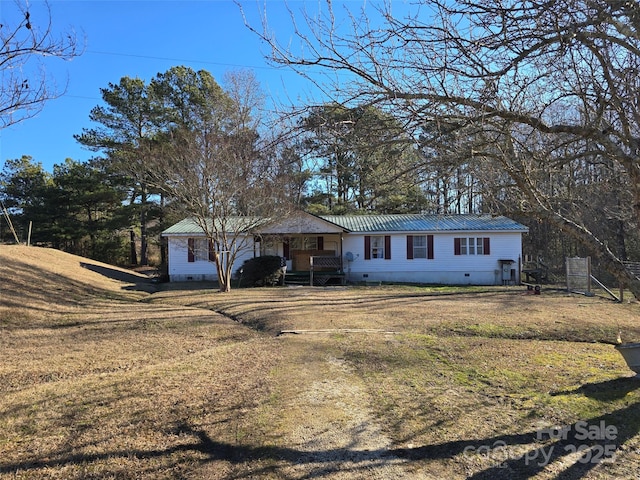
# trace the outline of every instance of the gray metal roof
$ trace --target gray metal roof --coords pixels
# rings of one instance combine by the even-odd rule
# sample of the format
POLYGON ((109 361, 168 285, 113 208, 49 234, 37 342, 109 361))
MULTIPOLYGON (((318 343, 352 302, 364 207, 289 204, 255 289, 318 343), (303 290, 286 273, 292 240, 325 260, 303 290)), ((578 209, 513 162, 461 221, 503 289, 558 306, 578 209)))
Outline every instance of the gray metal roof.
MULTIPOLYGON (((228 232, 235 232, 250 231, 263 222, 263 221, 253 217, 234 217, 225 218, 224 224, 224 228, 222 222, 218 225, 216 225, 218 231, 225 230, 228 232)), ((166 229, 162 233, 162 235, 200 235, 204 234, 204 230, 196 220, 192 218, 186 218, 166 229)), ((208 223, 210 230, 212 224, 210 219, 208 223)))
POLYGON ((511 231, 528 232, 527 227, 504 216, 478 215, 473 214, 461 215, 449 215, 397 214, 387 215, 323 215, 319 217, 338 225, 352 232, 412 232, 416 231, 423 232, 459 231, 511 231))
POLYGON ((177 223, 166 229, 162 233, 162 235, 191 234, 199 235, 204 233, 203 230, 193 219, 187 218, 177 223))
MULTIPOLYGON (((351 232, 367 233, 376 232, 432 232, 455 231, 495 231, 528 232, 527 227, 504 216, 478 215, 441 215, 403 214, 390 214, 388 215, 321 215, 317 217, 351 232)), ((162 235, 203 235, 203 230, 194 219, 187 218, 164 230, 162 235)), ((244 217, 234 217, 227 220, 227 231, 259 231, 258 226, 261 222, 254 218, 244 217)))

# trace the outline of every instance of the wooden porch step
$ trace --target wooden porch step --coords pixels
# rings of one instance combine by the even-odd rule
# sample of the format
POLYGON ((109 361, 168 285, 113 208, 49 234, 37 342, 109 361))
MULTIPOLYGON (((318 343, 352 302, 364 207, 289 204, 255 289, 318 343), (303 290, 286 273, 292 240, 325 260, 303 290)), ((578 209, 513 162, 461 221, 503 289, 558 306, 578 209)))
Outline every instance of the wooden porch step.
POLYGON ((285 281, 284 279, 285 284, 298 285, 309 285, 310 281, 310 276, 309 272, 287 272, 285 275, 285 281))

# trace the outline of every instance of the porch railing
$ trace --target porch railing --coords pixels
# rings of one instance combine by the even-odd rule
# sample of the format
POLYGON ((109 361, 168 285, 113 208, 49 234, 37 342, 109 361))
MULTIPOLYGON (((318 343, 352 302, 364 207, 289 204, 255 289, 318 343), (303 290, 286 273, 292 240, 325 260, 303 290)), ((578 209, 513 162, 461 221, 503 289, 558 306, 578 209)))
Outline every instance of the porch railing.
POLYGON ((312 286, 316 284, 323 285, 333 278, 340 278, 341 282, 344 283, 344 276, 342 270, 341 258, 333 256, 310 256, 310 285, 312 286))

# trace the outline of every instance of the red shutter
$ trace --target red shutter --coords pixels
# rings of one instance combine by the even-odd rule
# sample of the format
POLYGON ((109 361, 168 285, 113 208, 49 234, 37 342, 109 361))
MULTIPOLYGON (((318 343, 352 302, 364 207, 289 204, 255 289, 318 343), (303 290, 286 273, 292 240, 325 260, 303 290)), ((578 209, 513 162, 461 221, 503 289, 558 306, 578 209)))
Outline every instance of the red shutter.
POLYGON ((460 238, 454 238, 454 255, 461 255, 461 245, 460 238))
POLYGON ((195 246, 195 239, 193 238, 188 238, 188 262, 194 262, 195 260, 194 250, 195 246))
POLYGON ((427 235, 427 259, 434 259, 434 236, 432 235, 427 235))
POLYGON ((407 245, 406 243, 407 249, 407 259, 413 259, 413 236, 411 235, 407 235, 406 239, 407 245))
POLYGON ((283 257, 288 260, 290 260, 290 247, 289 238, 285 238, 283 241, 283 257))
POLYGON ((320 236, 318 236, 317 239, 317 249, 320 250, 324 250, 324 237, 320 236))
POLYGON ((371 258, 371 240, 370 236, 364 236, 364 259, 366 260, 370 260, 371 258))
POLYGON ((391 259, 391 237, 387 235, 384 239, 385 244, 384 251, 384 256, 387 260, 391 259))
POLYGON ((215 260, 215 253, 213 241, 209 240, 209 246, 208 244, 209 249, 208 254, 209 261, 214 262, 215 260))
POLYGON ((484 255, 490 255, 490 239, 489 237, 485 237, 483 240, 483 244, 484 255))

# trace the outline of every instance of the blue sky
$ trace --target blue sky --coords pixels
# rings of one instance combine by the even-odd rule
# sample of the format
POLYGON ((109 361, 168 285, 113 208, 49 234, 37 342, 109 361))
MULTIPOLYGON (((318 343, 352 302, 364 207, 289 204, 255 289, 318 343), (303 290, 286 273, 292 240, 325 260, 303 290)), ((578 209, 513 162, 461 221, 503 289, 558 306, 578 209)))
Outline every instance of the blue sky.
MULTIPOLYGON (((42 59, 48 75, 60 86, 67 85, 65 95, 48 102, 36 117, 0 131, 0 166, 7 160, 29 155, 48 171, 68 158, 83 162, 95 155, 78 144, 72 136, 92 126, 88 116, 91 109, 101 103, 100 89, 117 82, 124 76, 137 77, 147 80, 175 65, 186 65, 196 70, 207 69, 221 83, 225 72, 240 69, 253 69, 266 94, 283 103, 315 96, 314 87, 290 70, 269 66, 265 58, 268 49, 245 25, 238 5, 229 0, 210 0, 188 1, 158 0, 127 1, 123 0, 49 0, 54 31, 76 30, 80 41, 86 42, 84 54, 66 63, 57 59, 42 59)), ((291 22, 284 2, 267 0, 266 9, 270 25, 282 41, 291 36, 291 22)), ((14 0, 0 0, 0 23, 15 25, 18 21, 14 0)), ((259 25, 260 10, 266 8, 264 1, 242 1, 244 11, 252 24, 259 25)), ((321 2, 288 1, 287 5, 294 9, 318 9, 321 2)), ((32 0, 32 24, 37 25, 42 1, 32 0)), ((355 0, 349 4, 357 9, 363 4, 355 0)))

